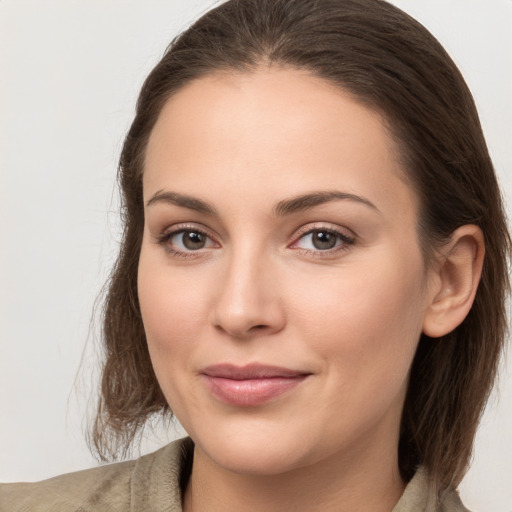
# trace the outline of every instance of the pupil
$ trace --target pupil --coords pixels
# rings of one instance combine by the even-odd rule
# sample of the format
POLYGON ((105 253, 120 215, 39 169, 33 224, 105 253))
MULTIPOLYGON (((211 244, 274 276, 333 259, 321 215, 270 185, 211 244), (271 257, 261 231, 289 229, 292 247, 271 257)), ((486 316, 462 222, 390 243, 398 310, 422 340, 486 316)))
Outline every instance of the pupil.
POLYGON ((195 250, 203 248, 205 244, 205 237, 201 233, 193 232, 185 232, 183 235, 183 243, 186 248, 191 250, 195 250))
POLYGON ((332 233, 320 231, 315 231, 312 238, 313 246, 317 249, 324 250, 333 248, 336 244, 336 235, 332 234, 332 233))

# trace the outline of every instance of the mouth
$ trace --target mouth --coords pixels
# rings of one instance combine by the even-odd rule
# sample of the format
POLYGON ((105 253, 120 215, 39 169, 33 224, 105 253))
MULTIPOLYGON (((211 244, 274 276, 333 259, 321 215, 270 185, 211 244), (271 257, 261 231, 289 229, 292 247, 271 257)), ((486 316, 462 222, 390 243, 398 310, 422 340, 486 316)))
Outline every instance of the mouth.
POLYGON ((205 367, 201 370, 200 374, 209 392, 218 400, 226 404, 241 407, 250 407, 264 404, 294 388, 304 381, 311 373, 296 370, 287 368, 268 365, 252 364, 241 367, 229 364, 222 364, 205 367))

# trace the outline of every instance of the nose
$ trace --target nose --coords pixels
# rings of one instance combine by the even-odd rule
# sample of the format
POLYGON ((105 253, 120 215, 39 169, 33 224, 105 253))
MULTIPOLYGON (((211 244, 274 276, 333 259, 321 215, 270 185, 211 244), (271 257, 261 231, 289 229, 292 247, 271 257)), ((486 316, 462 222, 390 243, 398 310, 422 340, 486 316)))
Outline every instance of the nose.
POLYGON ((280 281, 272 264, 262 258, 254 255, 241 254, 226 262, 225 270, 218 277, 215 303, 212 309, 212 323, 215 329, 223 332, 236 339, 245 339, 277 333, 283 329, 286 321, 283 303, 280 296, 280 281))

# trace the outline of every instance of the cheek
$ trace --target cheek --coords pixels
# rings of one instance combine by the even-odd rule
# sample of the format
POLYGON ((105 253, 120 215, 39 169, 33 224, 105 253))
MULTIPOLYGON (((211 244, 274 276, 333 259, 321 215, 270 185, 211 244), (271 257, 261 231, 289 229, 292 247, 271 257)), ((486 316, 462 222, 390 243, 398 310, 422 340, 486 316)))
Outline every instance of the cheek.
POLYGON ((160 270, 153 269, 139 273, 139 298, 144 325, 147 333, 158 334, 157 338, 172 338, 174 334, 187 330, 200 320, 204 322, 202 313, 203 303, 198 299, 201 295, 200 287, 196 283, 193 284, 186 280, 181 280, 176 275, 172 278, 164 276, 160 270))
POLYGON ((205 280, 196 274, 192 281, 189 275, 164 263, 167 255, 154 254, 156 251, 142 249, 138 275, 138 292, 141 312, 151 357, 158 376, 162 368, 168 368, 173 365, 183 364, 182 357, 194 350, 194 340, 200 338, 200 332, 205 329, 207 316, 206 308, 207 298, 207 288, 205 280))
POLYGON ((402 385, 407 376, 421 332, 424 311, 423 268, 420 257, 401 263, 396 254, 390 253, 388 257, 381 256, 378 263, 349 268, 321 279, 318 275, 303 279, 300 289, 296 290, 294 307, 298 324, 297 332, 322 358, 330 373, 349 387, 356 385, 374 387, 387 384, 392 389, 402 385))
POLYGON ((186 429, 191 429, 186 419, 192 414, 190 410, 198 410, 197 397, 190 390, 189 379, 194 373, 194 358, 198 348, 198 341, 206 324, 204 308, 204 301, 198 300, 204 293, 201 281, 196 279, 192 283, 173 268, 160 264, 150 257, 146 257, 142 250, 139 268, 138 283, 139 300, 150 357, 158 381, 168 404, 186 429))
POLYGON ((344 269, 337 273, 321 275, 312 273, 294 281, 294 293, 290 294, 294 302, 293 308, 299 318, 315 332, 331 329, 340 334, 371 332, 384 334, 390 329, 394 331, 413 328, 416 332, 423 315, 424 294, 422 290, 421 266, 409 269, 399 266, 385 266, 381 264, 376 267, 379 271, 364 266, 344 269))

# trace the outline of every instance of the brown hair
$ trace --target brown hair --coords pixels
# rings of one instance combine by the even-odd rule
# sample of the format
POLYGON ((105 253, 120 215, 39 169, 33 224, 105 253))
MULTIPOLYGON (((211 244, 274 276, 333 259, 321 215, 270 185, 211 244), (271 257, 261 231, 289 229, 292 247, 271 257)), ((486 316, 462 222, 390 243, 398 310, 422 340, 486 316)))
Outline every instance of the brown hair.
POLYGON ((484 232, 486 251, 483 273, 474 304, 465 321, 451 333, 437 340, 422 336, 413 364, 403 413, 399 452, 400 471, 407 480, 419 464, 425 465, 436 487, 457 486, 467 468, 477 425, 494 380, 506 332, 505 298, 508 291, 507 259, 511 247, 499 190, 471 94, 457 68, 438 41, 418 22, 383 0, 230 0, 210 11, 174 40, 142 86, 135 117, 125 140, 119 167, 119 179, 122 193, 124 232, 120 253, 109 283, 104 312, 104 339, 105 359, 100 400, 92 440, 101 458, 113 458, 120 453, 125 454, 136 434, 154 413, 171 413, 154 374, 148 352, 137 295, 137 269, 144 222, 142 180, 145 150, 149 135, 166 100, 191 81, 220 70, 250 72, 263 64, 305 69, 351 93, 359 101, 383 114, 390 126, 402 157, 404 172, 420 198, 419 232, 426 260, 434 248, 447 241, 454 230, 464 224, 477 224, 484 232))

